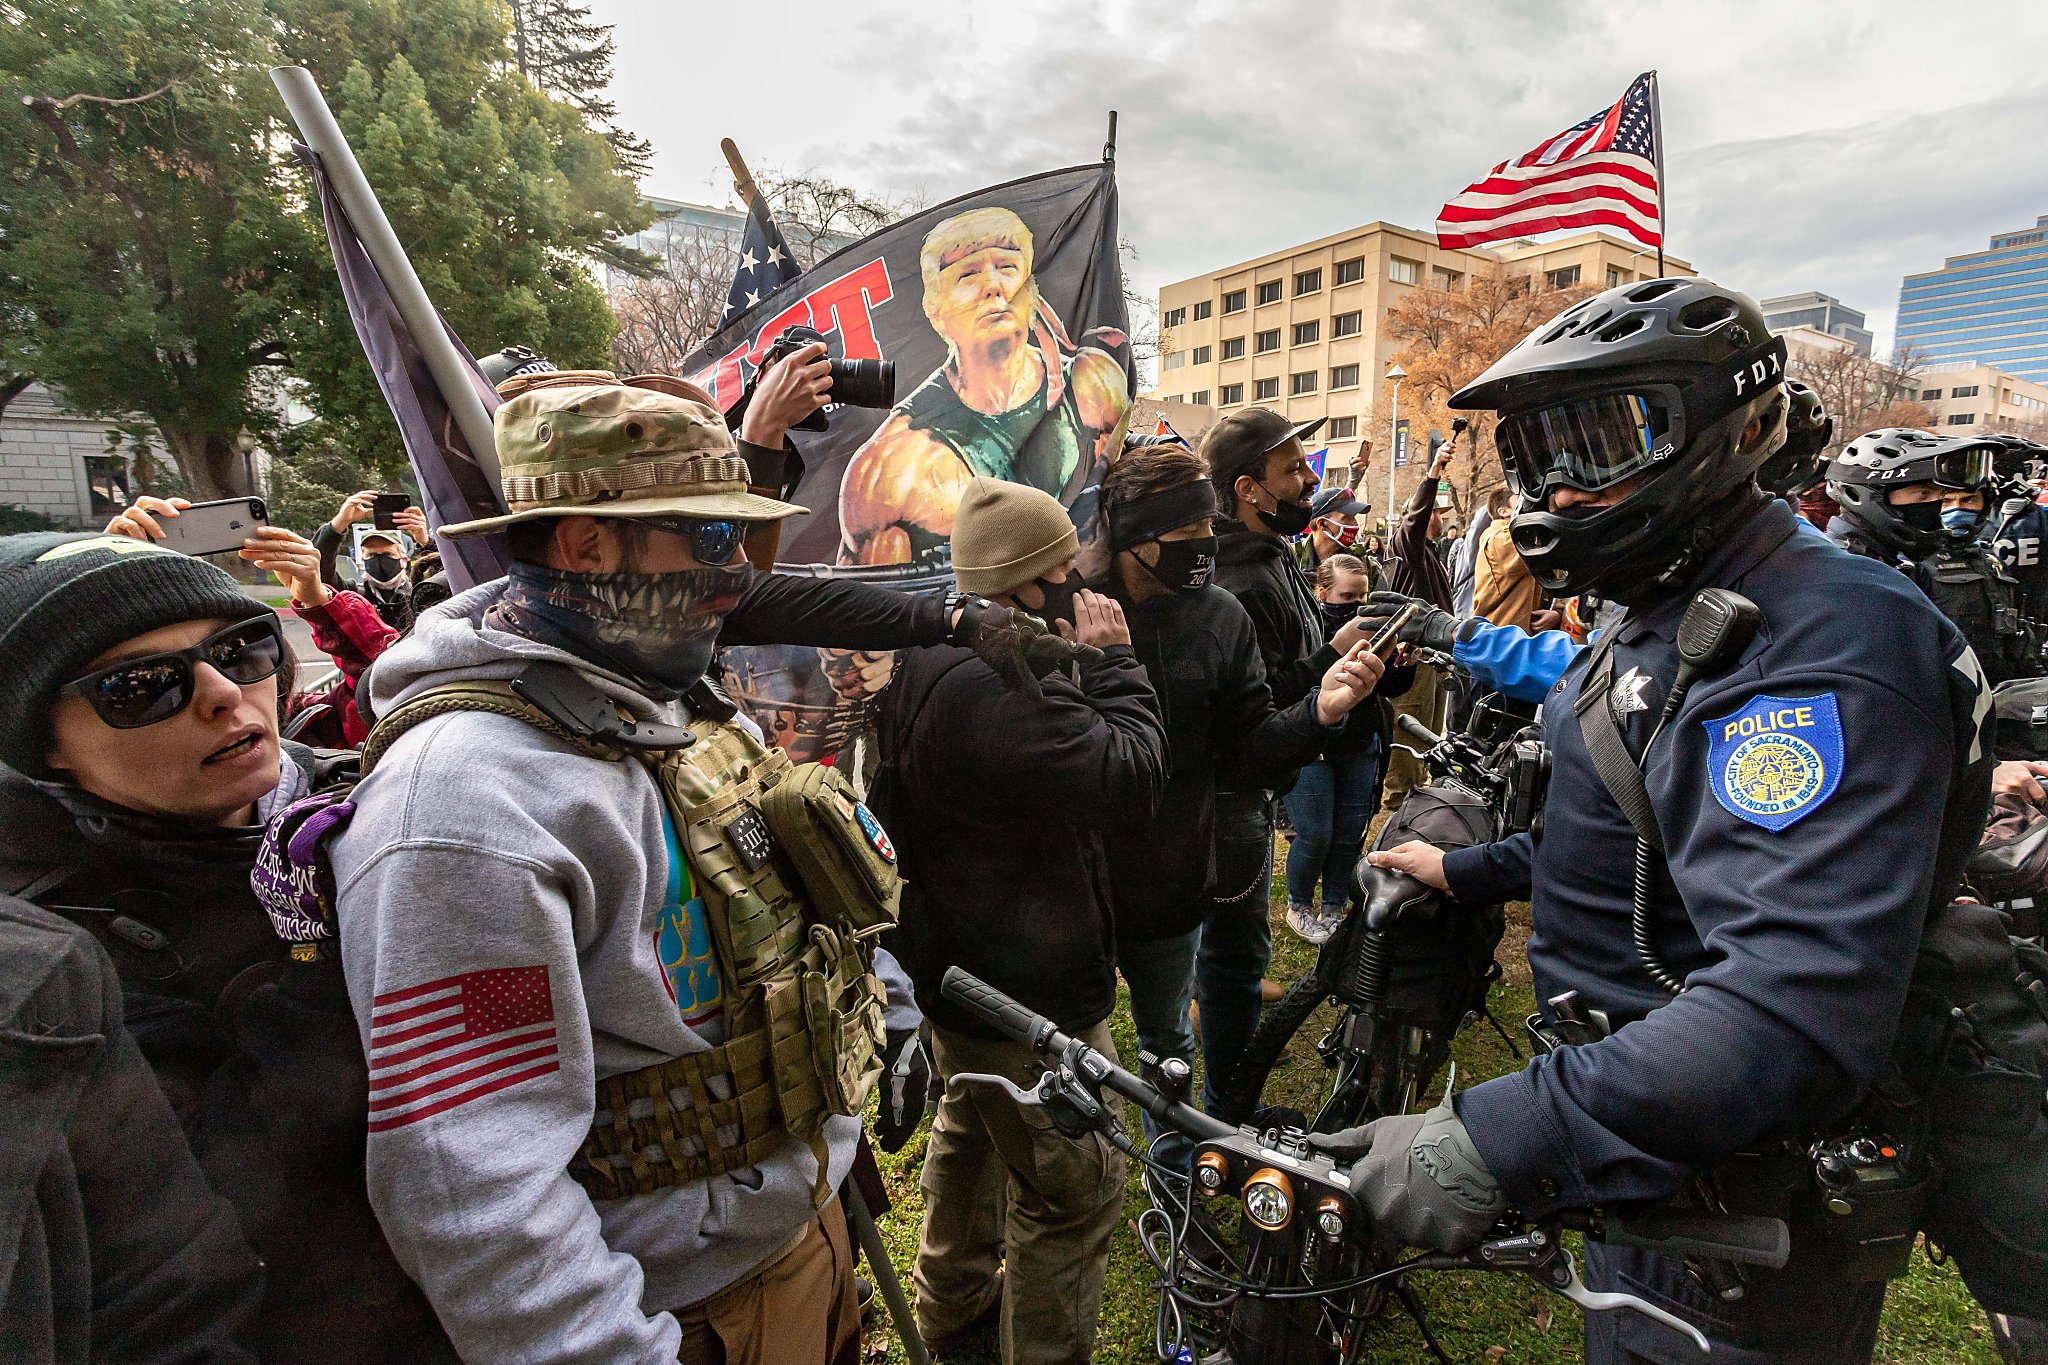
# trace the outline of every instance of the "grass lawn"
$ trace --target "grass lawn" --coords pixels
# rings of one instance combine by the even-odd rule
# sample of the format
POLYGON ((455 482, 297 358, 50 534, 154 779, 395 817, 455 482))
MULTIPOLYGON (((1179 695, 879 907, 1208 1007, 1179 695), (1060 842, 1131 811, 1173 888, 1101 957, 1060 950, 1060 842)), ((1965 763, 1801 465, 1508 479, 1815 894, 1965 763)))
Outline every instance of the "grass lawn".
MULTIPOLYGON (((1438 1339, 1454 1360, 1477 1362, 1567 1362, 1581 1359, 1578 1307, 1514 1274, 1437 1274, 1413 1277, 1438 1339)), ((1995 1362, 1987 1322, 1951 1266, 1936 1266, 1916 1252, 1910 1276, 1892 1285, 1876 1355, 1881 1362, 1995 1362)), ((1129 1224, 1146 1205, 1133 1163, 1126 1191, 1127 1224, 1113 1240, 1096 1359, 1135 1365, 1153 1360, 1154 1279, 1129 1224)), ((880 1159, 895 1208, 879 1221, 907 1292, 923 1204, 917 1182, 929 1123, 899 1153, 880 1159)), ((1527 932, 1526 907, 1511 907, 1508 933, 1499 953, 1506 975, 1491 996, 1492 1011, 1514 1033, 1534 1005, 1523 945, 1527 932)), ((1464 1033, 1454 1048, 1460 1087, 1504 1073, 1520 1065, 1484 1022, 1464 1033)), ((1398 1309, 1376 1322, 1367 1358, 1383 1362, 1432 1363, 1411 1322, 1398 1309)), ((1274 912, 1272 978, 1285 984, 1299 978, 1313 961, 1314 950, 1289 931, 1274 912)), ((869 1342, 871 1359, 905 1359, 878 1303, 869 1342)), ((1120 991, 1120 1007, 1111 1024, 1123 1059, 1133 1065, 1137 1052, 1125 997, 1120 991)), ((1000 1357, 993 1333, 981 1349, 956 1359, 995 1363, 1000 1357)), ((1297 1037, 1296 1050, 1314 1033, 1313 1021, 1297 1037)), ((1126 1117, 1133 1134, 1139 1129, 1134 1108, 1126 1117)))

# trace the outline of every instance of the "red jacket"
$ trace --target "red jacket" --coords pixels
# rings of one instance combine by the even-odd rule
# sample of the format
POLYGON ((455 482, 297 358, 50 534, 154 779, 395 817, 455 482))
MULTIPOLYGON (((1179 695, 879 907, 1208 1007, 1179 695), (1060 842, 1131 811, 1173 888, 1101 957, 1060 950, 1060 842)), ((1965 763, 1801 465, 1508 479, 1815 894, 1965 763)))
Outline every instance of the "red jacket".
POLYGON ((294 608, 311 629, 317 647, 332 658, 342 676, 324 688, 296 697, 291 708, 295 712, 309 705, 328 704, 339 719, 339 735, 342 746, 352 748, 361 744, 370 730, 358 711, 355 695, 356 684, 373 661, 400 638, 400 633, 384 622, 373 605, 363 597, 349 590, 337 591, 326 605, 308 606, 294 601, 294 608))

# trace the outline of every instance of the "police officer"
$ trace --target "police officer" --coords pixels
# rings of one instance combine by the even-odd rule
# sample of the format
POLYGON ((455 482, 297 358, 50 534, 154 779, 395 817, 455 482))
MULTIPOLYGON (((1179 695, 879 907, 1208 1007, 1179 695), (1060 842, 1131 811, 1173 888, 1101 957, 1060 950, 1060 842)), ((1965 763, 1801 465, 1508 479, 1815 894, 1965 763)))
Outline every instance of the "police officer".
MULTIPOLYGON (((1991 538, 1992 551, 2020 586, 2023 612, 2033 622, 2048 620, 2048 508, 2036 498, 2034 485, 2022 479, 2013 479, 2000 505, 1997 526, 1991 538)), ((2048 449, 2007 432, 1996 436, 2006 448, 2005 457, 2018 461, 2029 474, 2040 469, 2042 460, 2048 457, 2048 449)))
POLYGON ((1981 541, 1994 497, 1993 442, 1979 436, 1944 437, 1912 429, 1890 428, 1869 433, 1850 443, 1829 466, 1827 488, 1842 510, 1835 538, 1851 551, 1884 560, 1900 559, 1926 594, 1970 642, 1993 684, 2040 674, 2036 643, 2021 610, 2019 586, 1981 541))
MULTIPOLYGON (((1532 898, 1531 966, 1546 1020, 1572 1042, 1425 1114, 1377 1120, 1353 1190, 1388 1232, 1425 1248, 1469 1246, 1508 1204, 1538 1219, 1558 1209, 1664 1201, 1735 1153, 1811 1133, 1852 1111, 1884 1066, 1927 907, 1953 892, 1985 811, 1989 764, 1981 726, 1990 705, 1981 670, 1957 631, 1899 576, 1797 531, 1794 513, 1759 490, 1755 474, 1784 438, 1783 350, 1750 297, 1695 278, 1649 281, 1604 292, 1545 325, 1452 399, 1452 406, 1499 411, 1498 444, 1521 502, 1509 526, 1518 550, 1551 593, 1595 590, 1625 602, 1627 614, 1569 667, 1545 703, 1543 730, 1555 763, 1543 833, 1448 854, 1415 842, 1371 858, 1474 903, 1532 898), (1735 655, 1679 683, 1678 624, 1698 592, 1729 588, 1761 608, 1762 624, 1735 655), (1637 831, 1631 808, 1653 838, 1642 953, 1630 935, 1637 831)), ((1884 1286, 1759 1272, 1735 1302, 1709 1294, 1676 1259, 1589 1243, 1588 1284, 1647 1288, 1706 1332, 1719 1362, 1867 1360, 1874 1341, 1884 1286)), ((1588 1362, 1698 1360, 1696 1348, 1665 1328, 1627 1314, 1587 1315, 1588 1362)))

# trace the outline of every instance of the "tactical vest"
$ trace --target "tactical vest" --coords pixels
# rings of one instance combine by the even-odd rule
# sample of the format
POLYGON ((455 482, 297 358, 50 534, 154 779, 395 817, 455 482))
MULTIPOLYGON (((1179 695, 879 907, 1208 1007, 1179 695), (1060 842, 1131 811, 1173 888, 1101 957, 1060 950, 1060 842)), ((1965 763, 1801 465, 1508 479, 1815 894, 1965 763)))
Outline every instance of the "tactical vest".
POLYGON ((2032 634, 2020 610, 2018 584, 1983 550, 1973 547, 1961 554, 1941 554, 1922 562, 1922 584, 1932 603, 1954 624, 1977 655, 1992 683, 2039 674, 2032 634))
POLYGON ((592 1197, 613 1199, 691 1183, 759 1162, 793 1136, 811 1144, 819 1159, 818 1202, 827 1195, 822 1127, 829 1115, 859 1115, 882 1064, 884 991, 873 972, 874 939, 896 921, 901 883, 888 837, 838 770, 816 763, 793 765, 787 755, 730 720, 695 719, 673 748, 623 747, 571 717, 547 712, 506 684, 481 682, 430 689, 381 717, 363 747, 365 775, 402 733, 428 718, 464 709, 511 716, 561 738, 592 758, 645 763, 656 781, 705 910, 725 991, 725 1043, 598 1081, 594 1124, 568 1170, 592 1197))

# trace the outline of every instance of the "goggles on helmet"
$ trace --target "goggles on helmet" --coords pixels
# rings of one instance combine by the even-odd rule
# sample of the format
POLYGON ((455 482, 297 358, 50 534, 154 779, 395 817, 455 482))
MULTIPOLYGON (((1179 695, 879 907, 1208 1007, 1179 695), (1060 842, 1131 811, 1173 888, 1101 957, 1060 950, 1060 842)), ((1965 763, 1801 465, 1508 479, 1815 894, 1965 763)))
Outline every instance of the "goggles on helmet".
POLYGON ((1502 415, 1495 435, 1507 478, 1517 494, 1537 499, 1560 483, 1585 492, 1599 492, 1643 471, 1680 448, 1683 438, 1682 414, 1666 393, 1641 392, 1608 394, 1569 400, 1546 407, 1502 415))
POLYGON ((1984 486, 1992 478, 1994 455, 1991 449, 1981 447, 1942 453, 1934 458, 1934 484, 1940 488, 1960 490, 1975 490, 1984 486))

